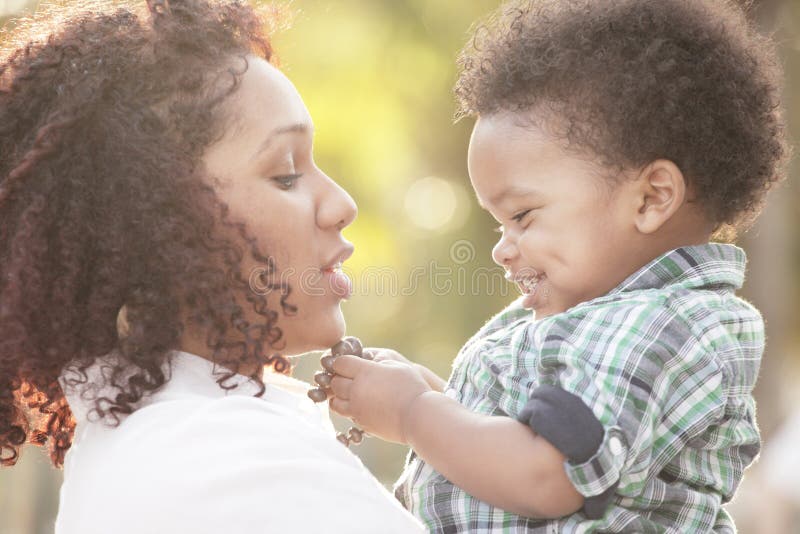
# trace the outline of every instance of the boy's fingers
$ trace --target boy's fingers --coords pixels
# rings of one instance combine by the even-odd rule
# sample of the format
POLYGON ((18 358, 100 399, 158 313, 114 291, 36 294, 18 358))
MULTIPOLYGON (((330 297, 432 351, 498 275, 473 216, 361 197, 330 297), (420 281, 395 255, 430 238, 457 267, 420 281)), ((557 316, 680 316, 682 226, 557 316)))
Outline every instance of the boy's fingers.
POLYGON ((352 385, 352 380, 335 374, 331 381, 330 387, 335 397, 344 400, 350 400, 350 389, 352 385))
POLYGON ((335 358, 333 362, 333 369, 336 374, 348 378, 354 378, 366 364, 370 363, 366 360, 355 356, 343 355, 335 358))
POLYGON ((330 400, 329 405, 330 409, 336 413, 343 416, 349 416, 349 401, 345 400, 335 397, 330 400))

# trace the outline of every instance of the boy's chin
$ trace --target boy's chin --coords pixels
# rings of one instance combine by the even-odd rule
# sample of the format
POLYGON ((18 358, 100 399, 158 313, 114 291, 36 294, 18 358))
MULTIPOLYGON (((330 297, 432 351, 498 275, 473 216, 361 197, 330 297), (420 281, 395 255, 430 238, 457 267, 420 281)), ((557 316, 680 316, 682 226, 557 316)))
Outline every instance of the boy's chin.
POLYGON ((536 303, 531 305, 527 305, 524 301, 522 304, 523 308, 531 311, 536 319, 540 319, 561 313, 569 308, 558 309, 560 308, 554 306, 549 303, 536 303))

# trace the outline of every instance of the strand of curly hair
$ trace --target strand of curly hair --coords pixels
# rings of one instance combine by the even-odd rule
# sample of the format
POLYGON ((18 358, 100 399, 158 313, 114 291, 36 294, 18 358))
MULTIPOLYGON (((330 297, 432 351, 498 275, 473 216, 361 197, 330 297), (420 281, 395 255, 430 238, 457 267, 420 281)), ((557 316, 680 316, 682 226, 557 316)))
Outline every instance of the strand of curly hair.
MULTIPOLYGON (((282 333, 277 324, 279 312, 268 307, 266 297, 250 291, 239 264, 246 253, 274 270, 272 258, 259 249, 244 225, 234 222, 198 163, 203 150, 221 135, 226 125, 219 105, 236 90, 251 53, 270 60, 272 53, 268 39, 269 17, 243 3, 196 0, 158 1, 140 9, 95 3, 77 13, 53 6, 22 20, 4 36, 0 64, 0 464, 14 465, 25 442, 48 446, 53 464, 61 467, 76 425, 57 378, 70 367, 70 386, 88 385, 86 370, 98 357, 116 351, 121 357, 103 385, 116 393, 94 399, 94 414, 113 425, 133 411, 141 398, 166 382, 163 364, 183 332, 178 310, 188 308, 190 320, 204 327, 216 360, 228 369, 217 377, 222 388, 245 360, 271 366, 278 372, 290 372, 288 361, 280 354, 282 333), (244 317, 241 295, 263 320, 251 325, 244 317), (121 309, 128 325, 124 336, 117 327, 121 309)), ((275 286, 283 313, 293 314, 289 287, 275 286)), ((256 373, 252 377, 265 389, 256 373)))

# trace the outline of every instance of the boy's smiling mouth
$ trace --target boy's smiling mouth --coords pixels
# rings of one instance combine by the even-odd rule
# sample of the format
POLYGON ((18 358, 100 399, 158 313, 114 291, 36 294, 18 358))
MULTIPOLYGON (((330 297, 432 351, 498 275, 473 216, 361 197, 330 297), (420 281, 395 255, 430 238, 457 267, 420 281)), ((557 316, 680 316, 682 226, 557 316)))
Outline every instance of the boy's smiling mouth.
POLYGON ((544 272, 539 272, 534 269, 526 268, 516 273, 509 271, 506 272, 505 278, 511 282, 516 284, 519 289, 521 294, 529 298, 533 297, 536 293, 538 287, 543 280, 547 278, 544 272))

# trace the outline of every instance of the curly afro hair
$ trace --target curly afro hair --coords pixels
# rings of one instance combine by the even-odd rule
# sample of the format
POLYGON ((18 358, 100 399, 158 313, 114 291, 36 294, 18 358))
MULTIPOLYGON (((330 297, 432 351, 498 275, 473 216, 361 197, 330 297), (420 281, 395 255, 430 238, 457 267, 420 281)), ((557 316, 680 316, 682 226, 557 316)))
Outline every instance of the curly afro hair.
POLYGON ((540 110, 554 134, 569 146, 590 153, 610 169, 639 168, 659 158, 669 159, 680 167, 708 218, 717 224, 717 237, 731 239, 737 231, 746 228, 760 212, 767 191, 784 177, 788 149, 780 104, 782 74, 771 39, 758 34, 741 9, 728 0, 616 0, 610 3, 593 0, 526 0, 506 4, 477 27, 472 38, 459 57, 461 71, 455 90, 460 106, 458 116, 540 110))
MULTIPOLYGON (((280 313, 293 313, 288 287, 280 287, 280 311, 269 309, 264 295, 252 293, 240 267, 245 253, 275 270, 270 256, 259 249, 245 227, 231 220, 226 206, 215 196, 212 178, 204 174, 201 158, 204 149, 223 134, 227 121, 220 105, 238 86, 250 53, 268 60, 272 57, 268 34, 276 18, 237 1, 155 0, 140 9, 96 2, 75 7, 51 7, 20 21, 4 36, 0 60, 0 462, 13 466, 24 442, 48 445, 53 464, 61 466, 76 426, 58 379, 66 368, 77 371, 69 386, 111 387, 114 394, 94 399, 94 414, 112 426, 134 410, 142 396, 161 387, 168 378, 164 365, 185 327, 178 311, 187 310, 188 320, 202 328, 215 359, 227 369, 217 377, 222 388, 244 361, 273 366, 279 372, 290 372, 288 361, 280 354, 282 333, 277 324, 280 313), (113 352, 120 356, 102 384, 88 384, 86 371, 97 357, 113 352), (245 321, 242 304, 250 305, 261 318, 256 325, 245 321), (123 314, 128 327, 117 328, 123 314)), ((255 370, 252 377, 265 389, 255 370)))

